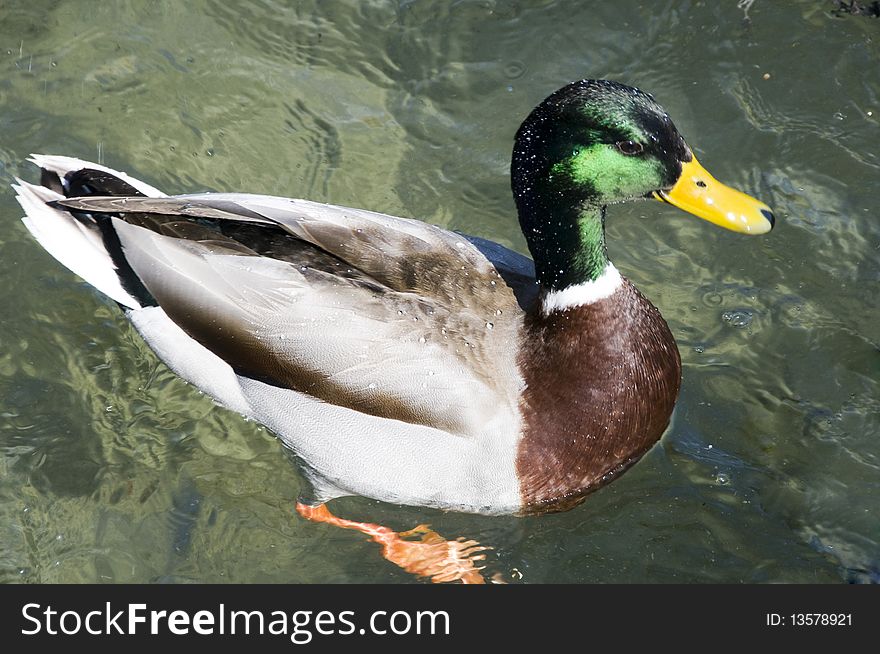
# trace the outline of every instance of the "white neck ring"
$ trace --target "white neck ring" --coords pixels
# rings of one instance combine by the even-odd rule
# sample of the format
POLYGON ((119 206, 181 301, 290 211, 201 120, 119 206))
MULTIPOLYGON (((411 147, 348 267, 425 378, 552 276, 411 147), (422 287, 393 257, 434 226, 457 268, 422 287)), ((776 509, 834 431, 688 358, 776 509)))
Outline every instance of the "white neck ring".
POLYGON ((594 280, 572 285, 560 290, 552 290, 546 293, 541 299, 542 311, 545 316, 557 311, 565 311, 575 307, 592 304, 603 299, 610 297, 623 284, 623 278, 613 264, 609 262, 600 276, 594 280))

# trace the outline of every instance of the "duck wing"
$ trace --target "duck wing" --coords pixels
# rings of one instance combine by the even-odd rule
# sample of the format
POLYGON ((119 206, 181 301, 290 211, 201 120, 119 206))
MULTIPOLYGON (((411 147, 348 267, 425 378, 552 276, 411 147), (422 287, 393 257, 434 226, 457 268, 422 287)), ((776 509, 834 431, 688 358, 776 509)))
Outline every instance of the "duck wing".
POLYGON ((524 306, 533 299, 534 278, 529 260, 498 245, 467 237, 421 222, 360 210, 299 200, 244 194, 205 194, 157 198, 135 197, 93 197, 58 200, 56 206, 78 213, 110 215, 128 265, 161 308, 186 333, 229 364, 241 375, 367 414, 433 427, 458 435, 478 435, 499 412, 515 415, 522 383, 515 360, 524 306))

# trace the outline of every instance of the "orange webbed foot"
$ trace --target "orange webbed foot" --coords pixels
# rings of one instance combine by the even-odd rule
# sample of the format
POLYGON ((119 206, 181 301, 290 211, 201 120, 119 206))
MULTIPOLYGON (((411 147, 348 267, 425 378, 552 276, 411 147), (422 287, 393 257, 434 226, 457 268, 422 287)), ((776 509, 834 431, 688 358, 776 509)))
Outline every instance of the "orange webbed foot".
POLYGON ((311 521, 320 522, 359 531, 370 536, 373 541, 381 544, 383 557, 410 573, 429 578, 435 583, 459 581, 466 584, 481 584, 485 582, 477 563, 485 559, 483 552, 489 548, 480 545, 477 541, 460 538, 453 541, 445 539, 426 525, 420 525, 410 530, 398 533, 380 525, 350 521, 333 516, 324 504, 313 506, 297 503, 297 512, 303 517, 311 521))

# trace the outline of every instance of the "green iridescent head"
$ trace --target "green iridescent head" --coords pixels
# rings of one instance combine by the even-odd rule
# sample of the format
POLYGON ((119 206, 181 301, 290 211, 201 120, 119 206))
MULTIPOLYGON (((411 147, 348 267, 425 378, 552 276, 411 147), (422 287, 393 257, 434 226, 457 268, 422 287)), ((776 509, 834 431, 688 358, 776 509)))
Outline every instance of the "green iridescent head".
POLYGON ((737 231, 762 234, 771 228, 774 220, 768 206, 718 183, 698 163, 666 112, 647 92, 608 80, 581 80, 556 91, 533 110, 517 132, 511 167, 511 181, 522 228, 535 261, 539 281, 546 287, 556 289, 596 278, 608 264, 604 238, 604 210, 607 205, 648 197, 664 200, 708 220, 737 231))
POLYGON ((666 113, 651 96, 635 88, 605 80, 583 80, 568 85, 554 93, 533 110, 518 131, 512 161, 513 188, 518 200, 526 200, 537 191, 593 204, 604 205, 644 196, 657 189, 671 187, 681 173, 681 163, 692 159, 692 154, 666 113))

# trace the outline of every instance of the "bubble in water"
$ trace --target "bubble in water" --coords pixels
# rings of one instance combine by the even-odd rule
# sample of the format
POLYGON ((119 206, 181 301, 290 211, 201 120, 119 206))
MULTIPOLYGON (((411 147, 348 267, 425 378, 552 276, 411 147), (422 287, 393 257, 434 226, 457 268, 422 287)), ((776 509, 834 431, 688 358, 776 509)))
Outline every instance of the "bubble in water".
POLYGON ((731 482, 729 477, 726 473, 720 472, 715 475, 715 481, 720 485, 727 485, 731 482))
POLYGON ((753 315, 750 311, 743 309, 739 310, 724 311, 721 316, 724 321, 737 328, 743 328, 747 327, 752 323, 753 315))
POLYGON ((486 328, 490 330, 491 330, 494 328, 494 324, 491 322, 487 322, 486 324, 486 328))

